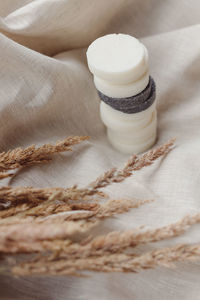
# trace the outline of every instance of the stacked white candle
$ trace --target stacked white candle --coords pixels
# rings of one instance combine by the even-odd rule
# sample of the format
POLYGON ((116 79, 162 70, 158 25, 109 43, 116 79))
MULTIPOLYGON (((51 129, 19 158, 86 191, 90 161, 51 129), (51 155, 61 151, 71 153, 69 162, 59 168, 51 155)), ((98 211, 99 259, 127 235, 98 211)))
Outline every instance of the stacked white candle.
POLYGON ((110 34, 96 39, 89 47, 87 51, 87 57, 89 69, 94 74, 94 83, 98 91, 99 96, 101 100, 100 107, 100 111, 102 122, 106 125, 108 137, 111 143, 115 148, 124 153, 140 153, 146 151, 154 144, 156 139, 157 119, 155 97, 155 84, 153 80, 149 75, 148 55, 147 48, 135 38, 129 35, 121 34, 110 34))

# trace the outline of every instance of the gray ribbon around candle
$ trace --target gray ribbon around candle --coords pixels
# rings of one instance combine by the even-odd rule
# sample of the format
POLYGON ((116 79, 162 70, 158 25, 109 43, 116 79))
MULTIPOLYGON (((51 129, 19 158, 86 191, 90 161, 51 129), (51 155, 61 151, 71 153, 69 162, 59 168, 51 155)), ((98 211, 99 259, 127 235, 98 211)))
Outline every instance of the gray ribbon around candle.
POLYGON ((133 113, 137 113, 147 109, 148 108, 152 105, 155 99, 156 95, 156 88, 155 83, 152 77, 149 77, 149 82, 146 88, 140 93, 134 96, 129 97, 125 98, 113 98, 105 95, 99 91, 98 92, 100 99, 113 108, 119 111, 130 114, 133 113))

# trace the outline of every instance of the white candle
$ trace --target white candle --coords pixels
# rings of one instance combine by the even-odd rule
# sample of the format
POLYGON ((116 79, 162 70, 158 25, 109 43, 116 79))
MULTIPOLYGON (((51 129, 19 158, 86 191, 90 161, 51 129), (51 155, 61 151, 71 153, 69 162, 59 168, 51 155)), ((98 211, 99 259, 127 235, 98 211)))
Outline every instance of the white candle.
POLYGON ((116 84, 123 84, 130 83, 136 80, 142 76, 148 69, 148 55, 145 47, 135 38, 131 36, 123 34, 111 34, 104 36, 97 39, 90 45, 87 51, 88 64, 90 71, 98 77, 113 83, 116 84))
POLYGON ((138 94, 144 90, 148 84, 149 80, 149 72, 147 71, 146 73, 142 75, 139 79, 133 82, 126 84, 114 84, 108 81, 106 81, 96 76, 94 76, 94 83, 97 89, 104 94, 110 97, 122 98, 125 97, 130 97, 138 94))
POLYGON ((94 82, 97 89, 101 92, 100 96, 102 100, 100 104, 100 112, 101 118, 107 129, 108 138, 113 146, 120 151, 124 153, 138 153, 146 151, 155 143, 156 137, 157 120, 156 107, 156 103, 154 100, 155 87, 150 86, 149 76, 148 55, 147 48, 135 38, 129 35, 121 34, 111 34, 99 38, 90 45, 87 51, 88 66, 94 77, 94 82), (134 113, 129 113, 131 112, 134 105, 134 113))

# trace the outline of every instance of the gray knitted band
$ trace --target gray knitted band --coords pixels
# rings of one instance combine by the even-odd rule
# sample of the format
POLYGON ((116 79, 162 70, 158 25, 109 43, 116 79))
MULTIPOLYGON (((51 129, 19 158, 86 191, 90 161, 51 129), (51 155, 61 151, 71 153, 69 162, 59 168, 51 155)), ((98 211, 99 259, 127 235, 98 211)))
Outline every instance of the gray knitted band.
POLYGON ((98 96, 99 94, 100 99, 113 108, 119 111, 121 111, 128 114, 140 112, 144 110, 145 110, 152 105, 155 99, 156 93, 156 88, 155 83, 152 77, 150 77, 149 82, 146 88, 140 93, 134 96, 125 98, 115 98, 109 97, 98 91, 98 96))

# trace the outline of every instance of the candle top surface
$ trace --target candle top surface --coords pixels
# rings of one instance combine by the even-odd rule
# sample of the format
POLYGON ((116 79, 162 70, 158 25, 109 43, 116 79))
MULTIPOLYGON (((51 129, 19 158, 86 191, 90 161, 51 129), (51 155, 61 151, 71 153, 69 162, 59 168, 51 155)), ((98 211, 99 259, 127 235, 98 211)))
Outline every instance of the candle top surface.
POLYGON ((121 72, 130 70, 136 66, 141 63, 144 58, 145 54, 145 50, 143 45, 135 38, 129 35, 125 34, 110 34, 99 38, 94 41, 88 48, 87 53, 88 64, 95 67, 95 69, 105 71, 110 73, 121 72))

